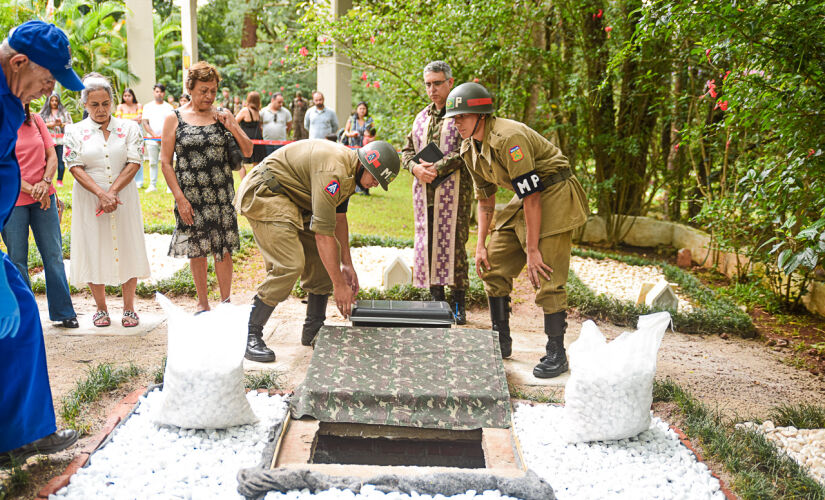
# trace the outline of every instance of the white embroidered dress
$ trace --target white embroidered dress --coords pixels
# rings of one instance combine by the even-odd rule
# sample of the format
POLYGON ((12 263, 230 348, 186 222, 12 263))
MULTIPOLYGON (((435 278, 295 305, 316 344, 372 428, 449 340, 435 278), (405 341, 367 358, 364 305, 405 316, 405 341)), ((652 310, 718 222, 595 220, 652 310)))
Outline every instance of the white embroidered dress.
MULTIPOLYGON (((77 288, 87 283, 113 285, 117 286, 134 277, 141 279, 149 277, 150 273, 144 238, 142 215, 137 186, 133 180, 117 195, 122 203, 113 213, 96 216, 98 197, 75 181, 72 196, 71 252, 70 281, 77 288)), ((129 162, 143 164, 143 140, 138 126, 135 122, 112 117, 108 126, 110 134, 106 142, 100 125, 88 118, 78 123, 66 127, 64 139, 64 161, 67 169, 78 166, 83 168, 93 181, 104 190, 108 190, 129 162)))

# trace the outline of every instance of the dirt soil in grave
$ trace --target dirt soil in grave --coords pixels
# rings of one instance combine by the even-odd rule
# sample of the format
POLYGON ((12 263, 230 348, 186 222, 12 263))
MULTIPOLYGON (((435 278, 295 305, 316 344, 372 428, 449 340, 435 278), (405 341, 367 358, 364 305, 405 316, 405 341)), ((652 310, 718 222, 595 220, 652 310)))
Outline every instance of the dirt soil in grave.
MULTIPOLYGON (((660 351, 657 376, 672 378, 704 402, 732 417, 741 419, 766 415, 771 408, 779 404, 818 401, 822 400, 825 387, 822 377, 791 366, 787 360, 792 353, 766 345, 766 338, 748 340, 732 337, 724 339, 714 335, 690 335, 667 332, 660 351)), ((106 395, 83 412, 80 419, 90 425, 89 432, 74 446, 60 454, 30 459, 24 470, 30 475, 25 487, 17 489, 12 498, 34 498, 41 487, 61 472, 102 427, 108 414, 123 397, 136 388, 150 386, 166 352, 166 322, 144 336, 120 337, 46 335, 46 347, 53 400, 58 413, 62 398, 71 392, 77 382, 84 379, 89 365, 105 362, 123 366, 131 362, 142 368, 142 374, 128 384, 106 395)), ((515 282, 511 323, 516 348, 529 336, 542 335, 543 318, 533 300, 534 293, 524 272, 515 282)), ((302 379, 310 360, 309 351, 298 344, 299 328, 289 350, 284 347, 279 351, 280 334, 267 339, 281 359, 284 354, 298 358, 289 365, 289 373, 284 377, 285 389, 293 389, 302 379)), ((265 275, 261 260, 254 255, 243 263, 243 279, 235 280, 232 301, 238 304, 250 303, 257 284, 265 275)), ((273 317, 293 325, 302 323, 305 308, 297 298, 291 298, 277 309, 273 317)), ((476 308, 468 312, 468 328, 489 328, 489 310, 476 308)), ((94 314, 92 297, 86 294, 73 297, 78 314, 94 314)), ((573 311, 568 318, 568 340, 574 340, 586 320, 573 311)), ((137 312, 163 313, 154 300, 137 299, 137 312)), ((599 328, 612 339, 625 329, 600 321, 599 328)), ((172 298, 177 305, 194 312, 197 304, 191 297, 172 298)), ((664 405, 653 409, 668 421, 672 421, 671 411, 664 405)), ((560 389, 531 387, 530 392, 543 391, 562 397, 560 389)), ((122 303, 112 296, 109 307, 119 315, 122 303)), ((0 483, 8 483, 8 471, 0 471, 0 483)), ((38 295, 38 304, 45 310, 45 296, 38 295)), ((330 314, 331 323, 341 322, 342 317, 330 314)), ((64 426, 58 415, 58 427, 64 426)))

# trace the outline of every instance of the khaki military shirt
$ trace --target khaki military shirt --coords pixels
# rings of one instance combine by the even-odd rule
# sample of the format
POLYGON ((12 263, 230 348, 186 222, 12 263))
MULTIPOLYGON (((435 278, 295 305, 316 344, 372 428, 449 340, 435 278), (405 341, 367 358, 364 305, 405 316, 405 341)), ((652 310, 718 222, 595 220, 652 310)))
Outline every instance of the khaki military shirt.
POLYGON ((360 163, 356 151, 327 140, 303 140, 284 146, 268 156, 249 173, 242 181, 235 198, 235 206, 240 214, 254 220, 292 223, 297 228, 303 228, 304 216, 310 216, 310 229, 318 234, 334 235, 336 220, 336 209, 354 193, 356 185, 356 175, 360 163), (281 186, 279 192, 273 192, 264 180, 272 174, 281 186))
POLYGON ((500 186, 517 194, 502 212, 496 216, 497 227, 505 223, 523 206, 522 198, 536 192, 541 192, 542 208, 541 236, 547 236, 574 229, 585 223, 588 211, 586 196, 578 180, 573 176, 552 185, 543 185, 549 176, 569 168, 569 162, 558 147, 523 123, 501 118, 491 117, 486 120, 484 138, 479 149, 471 138, 463 140, 461 148, 461 154, 473 178, 477 199, 486 199, 494 195, 500 186))

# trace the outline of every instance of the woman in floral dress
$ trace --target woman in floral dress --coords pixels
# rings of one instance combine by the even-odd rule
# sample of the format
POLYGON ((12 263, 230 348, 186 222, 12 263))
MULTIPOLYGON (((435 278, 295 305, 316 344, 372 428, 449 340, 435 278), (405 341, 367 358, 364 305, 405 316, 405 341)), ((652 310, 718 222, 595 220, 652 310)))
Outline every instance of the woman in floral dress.
POLYGON ((189 105, 178 109, 165 120, 162 134, 161 151, 162 172, 174 196, 176 225, 169 251, 169 256, 188 257, 198 297, 198 313, 209 310, 207 282, 207 256, 213 255, 222 301, 228 301, 230 296, 233 264, 231 254, 240 249, 237 219, 232 202, 234 196, 233 177, 227 154, 228 143, 233 137, 245 157, 252 156, 253 145, 229 111, 211 107, 217 95, 220 77, 216 68, 205 62, 198 62, 188 70, 186 85, 192 100, 189 105), (173 153, 177 162, 173 168, 173 153))

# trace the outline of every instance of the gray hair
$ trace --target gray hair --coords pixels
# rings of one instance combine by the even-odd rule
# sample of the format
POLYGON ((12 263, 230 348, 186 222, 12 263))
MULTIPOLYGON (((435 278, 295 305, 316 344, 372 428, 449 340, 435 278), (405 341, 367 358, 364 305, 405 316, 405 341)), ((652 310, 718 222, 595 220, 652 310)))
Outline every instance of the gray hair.
POLYGON ((82 81, 85 88, 81 92, 81 101, 85 106, 90 92, 101 90, 106 90, 109 96, 110 100, 114 101, 114 95, 112 86, 108 79, 101 74, 93 72, 84 76, 82 81))
POLYGON ((448 63, 440 60, 436 60, 429 63, 424 67, 423 74, 425 75, 428 73, 443 73, 446 79, 452 78, 452 74, 451 69, 448 63))

